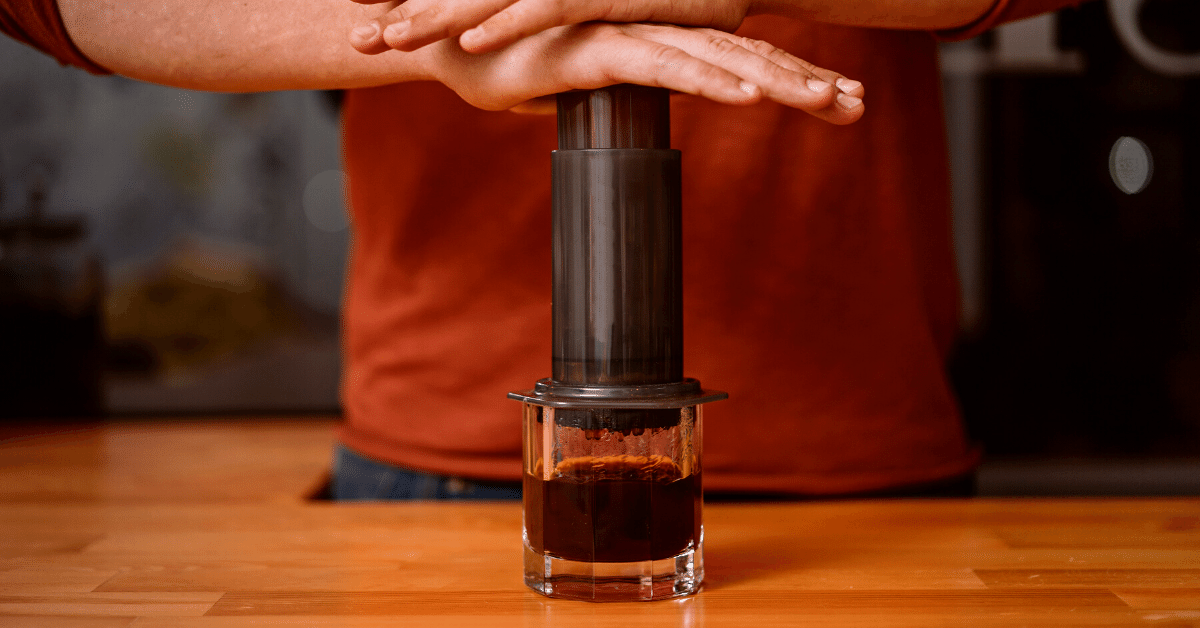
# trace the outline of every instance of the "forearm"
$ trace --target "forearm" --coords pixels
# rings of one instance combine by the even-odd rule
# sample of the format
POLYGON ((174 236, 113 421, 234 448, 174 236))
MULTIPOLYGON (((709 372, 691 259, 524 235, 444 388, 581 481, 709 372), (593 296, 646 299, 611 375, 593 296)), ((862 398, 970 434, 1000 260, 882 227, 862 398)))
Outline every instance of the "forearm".
POLYGON ((617 24, 593 21, 543 30, 497 50, 481 54, 466 53, 454 40, 443 38, 412 52, 391 50, 359 51, 350 46, 346 33, 394 4, 355 4, 346 0, 254 0, 157 0, 58 0, 64 24, 76 46, 90 59, 112 71, 136 79, 173 86, 216 91, 249 91, 354 88, 417 80, 438 80, 472 105, 489 110, 505 110, 537 98, 566 91, 626 83, 663 87, 727 104, 746 105, 767 98, 837 124, 849 124, 863 115, 863 88, 857 81, 797 59, 765 42, 736 37, 721 31, 654 24, 617 24))
POLYGON ((770 14, 848 26, 903 29, 939 30, 960 27, 971 23, 982 16, 994 5, 996 0, 749 0, 747 15, 770 14))
POLYGON ((256 0, 248 3, 235 0, 58 0, 64 23, 74 42, 87 57, 112 71, 132 78, 179 87, 217 91, 249 91, 352 88, 431 78, 421 52, 367 56, 352 49, 344 34, 355 25, 372 18, 384 8, 380 5, 360 5, 344 0, 256 0))

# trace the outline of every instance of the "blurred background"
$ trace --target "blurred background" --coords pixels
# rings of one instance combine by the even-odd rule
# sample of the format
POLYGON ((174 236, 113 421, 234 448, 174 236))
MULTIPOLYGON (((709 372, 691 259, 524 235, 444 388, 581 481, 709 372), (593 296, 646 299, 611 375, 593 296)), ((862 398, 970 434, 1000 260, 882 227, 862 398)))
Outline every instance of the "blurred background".
MULTIPOLYGON (((952 148, 956 242, 962 286, 962 337, 950 368, 970 430, 988 454, 978 480, 982 494, 1200 494, 1200 122, 1200 4, 1194 0, 1104 0, 1002 27, 978 39, 942 45, 946 120, 952 148)), ((233 95, 176 90, 69 69, 16 42, 0 37, 0 421, 146 416, 336 414, 339 410, 339 313, 349 233, 344 203, 336 93, 309 92, 233 95)))
POLYGON ((0 348, 0 415, 45 416, 275 412, 335 413, 338 409, 338 315, 348 240, 335 101, 326 93, 215 94, 172 89, 60 67, 55 61, 7 38, 0 38, 0 348))

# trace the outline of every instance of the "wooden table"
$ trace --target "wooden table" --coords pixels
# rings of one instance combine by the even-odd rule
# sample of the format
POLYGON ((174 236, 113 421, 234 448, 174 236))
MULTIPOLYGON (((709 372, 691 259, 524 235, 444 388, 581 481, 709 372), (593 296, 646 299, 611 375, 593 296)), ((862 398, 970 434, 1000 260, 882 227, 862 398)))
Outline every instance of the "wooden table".
POLYGON ((1200 626, 1200 500, 1018 500, 868 501, 708 506, 706 513, 708 580, 696 597, 652 603, 596 604, 546 599, 524 588, 521 581, 520 508, 515 504, 337 504, 305 500, 326 470, 331 439, 330 423, 317 421, 134 422, 17 437, 9 434, 0 444, 0 626, 6 628, 78 626, 195 627, 289 626, 356 627, 375 626, 815 626, 1200 626))

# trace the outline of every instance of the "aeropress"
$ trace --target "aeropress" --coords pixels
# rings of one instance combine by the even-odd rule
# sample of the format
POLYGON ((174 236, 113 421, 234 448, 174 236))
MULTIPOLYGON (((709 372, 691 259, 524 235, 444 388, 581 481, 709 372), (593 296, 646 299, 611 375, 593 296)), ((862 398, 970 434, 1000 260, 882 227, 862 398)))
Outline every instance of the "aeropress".
POLYGON ((701 404, 726 398, 723 392, 702 390, 698 381, 682 377, 681 152, 669 148, 669 92, 663 88, 621 85, 594 90, 568 92, 557 95, 559 148, 552 156, 552 377, 538 381, 533 389, 508 395, 523 402, 524 573, 526 585, 550 597, 598 601, 656 600, 695 593, 704 578, 701 476, 701 404))

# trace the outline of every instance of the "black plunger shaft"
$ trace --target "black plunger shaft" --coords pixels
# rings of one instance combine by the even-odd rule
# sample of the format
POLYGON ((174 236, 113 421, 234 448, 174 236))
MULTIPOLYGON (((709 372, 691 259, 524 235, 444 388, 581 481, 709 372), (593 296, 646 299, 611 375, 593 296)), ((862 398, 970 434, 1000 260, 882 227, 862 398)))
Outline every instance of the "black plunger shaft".
POLYGON ((619 85, 601 89, 566 93, 558 96, 559 149, 553 153, 552 189, 553 270, 552 319, 553 349, 552 381, 570 386, 634 386, 682 382, 681 201, 680 153, 669 148, 669 97, 666 89, 619 85))

